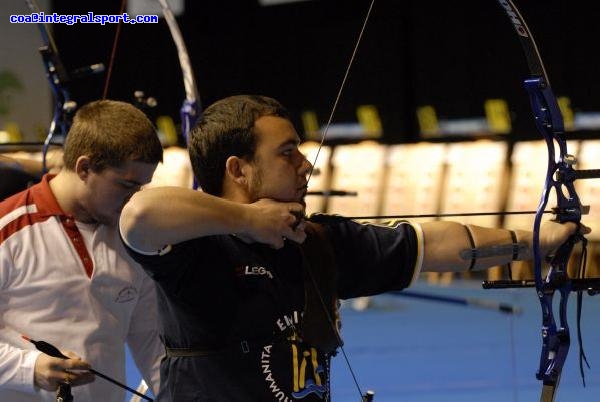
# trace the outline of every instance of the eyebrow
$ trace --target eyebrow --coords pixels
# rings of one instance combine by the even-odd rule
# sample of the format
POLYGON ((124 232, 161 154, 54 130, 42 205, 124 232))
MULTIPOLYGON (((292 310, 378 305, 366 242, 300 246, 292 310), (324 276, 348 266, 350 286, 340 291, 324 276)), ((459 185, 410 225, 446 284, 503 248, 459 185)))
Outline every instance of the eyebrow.
POLYGON ((290 145, 298 146, 300 144, 300 140, 298 139, 290 139, 280 144, 277 148, 277 149, 281 149, 286 147, 290 145))

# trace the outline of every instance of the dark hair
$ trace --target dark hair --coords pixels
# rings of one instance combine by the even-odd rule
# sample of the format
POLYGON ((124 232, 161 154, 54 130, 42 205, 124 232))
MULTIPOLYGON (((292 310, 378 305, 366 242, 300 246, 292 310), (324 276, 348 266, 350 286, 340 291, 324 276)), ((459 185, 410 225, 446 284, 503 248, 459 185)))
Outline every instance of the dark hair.
POLYGON ((218 196, 222 195, 226 161, 231 155, 252 160, 254 155, 256 144, 254 125, 259 118, 265 116, 275 116, 289 119, 288 113, 282 105, 274 99, 268 97, 255 95, 240 95, 229 97, 218 101, 207 108, 190 134, 189 152, 194 173, 202 190, 210 194, 218 196))
POLYGON ((85 105, 76 112, 64 146, 64 167, 73 171, 77 160, 83 154, 90 158, 92 170, 99 172, 108 167, 117 167, 128 161, 135 161, 149 163, 157 163, 162 161, 162 147, 155 128, 143 112, 132 105, 124 102, 108 100, 99 100, 85 105))

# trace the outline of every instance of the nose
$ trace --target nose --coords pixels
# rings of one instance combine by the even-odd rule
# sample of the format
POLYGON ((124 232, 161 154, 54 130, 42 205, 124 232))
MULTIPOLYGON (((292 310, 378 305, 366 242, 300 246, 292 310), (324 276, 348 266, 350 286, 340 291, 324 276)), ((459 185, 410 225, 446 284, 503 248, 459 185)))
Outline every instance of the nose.
POLYGON ((299 170, 301 175, 305 176, 309 174, 313 169, 313 166, 311 162, 309 162, 307 158, 303 155, 302 158, 302 162, 299 170))

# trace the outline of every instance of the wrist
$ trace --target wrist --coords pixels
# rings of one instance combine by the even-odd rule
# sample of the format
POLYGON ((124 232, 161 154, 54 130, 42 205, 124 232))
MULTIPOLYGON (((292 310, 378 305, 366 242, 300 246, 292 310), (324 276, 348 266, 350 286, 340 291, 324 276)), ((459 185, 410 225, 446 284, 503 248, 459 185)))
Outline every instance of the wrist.
POLYGON ((236 202, 235 206, 240 209, 240 213, 231 215, 233 219, 232 223, 233 231, 236 236, 247 236, 251 235, 254 225, 254 221, 256 218, 256 211, 252 204, 237 204, 236 202))
POLYGON ((18 373, 15 377, 15 381, 14 388, 19 391, 30 393, 34 393, 38 388, 35 382, 35 373, 36 363, 38 359, 42 354, 42 352, 35 350, 24 350, 18 373))
POLYGON ((517 259, 513 258, 513 261, 524 261, 532 259, 533 255, 533 233, 528 231, 518 230, 511 230, 514 234, 515 238, 513 240, 513 251, 514 249, 515 239, 518 247, 517 259))

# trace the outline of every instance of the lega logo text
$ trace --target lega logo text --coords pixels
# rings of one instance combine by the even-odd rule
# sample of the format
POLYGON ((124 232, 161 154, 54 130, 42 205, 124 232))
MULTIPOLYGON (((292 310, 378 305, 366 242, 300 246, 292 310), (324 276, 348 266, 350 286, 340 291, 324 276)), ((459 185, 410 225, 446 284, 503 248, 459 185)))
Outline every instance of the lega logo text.
POLYGON ((260 276, 265 275, 270 279, 274 278, 273 277, 272 273, 266 268, 265 267, 257 266, 252 266, 248 265, 243 267, 244 276, 245 275, 256 275, 260 276))

